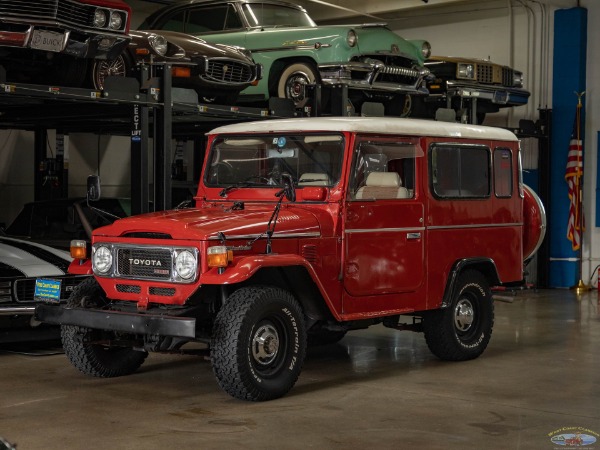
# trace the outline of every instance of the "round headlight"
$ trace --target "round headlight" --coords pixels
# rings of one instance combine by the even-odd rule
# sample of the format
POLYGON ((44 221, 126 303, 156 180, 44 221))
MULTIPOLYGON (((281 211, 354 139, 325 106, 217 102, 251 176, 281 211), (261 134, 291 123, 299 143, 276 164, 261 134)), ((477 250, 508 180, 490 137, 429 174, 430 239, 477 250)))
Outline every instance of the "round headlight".
POLYGON ((347 43, 349 46, 350 47, 354 47, 357 43, 358 38, 354 30, 349 30, 347 34, 347 43))
POLYGON ((112 266, 113 259, 111 250, 105 246, 99 246, 95 248, 92 259, 93 268, 95 273, 105 274, 109 272, 112 266))
POLYGON ((107 22, 107 11, 102 9, 96 9, 94 14, 93 25, 96 27, 101 28, 105 26, 107 22))
POLYGON ((114 30, 118 30, 121 29, 122 23, 122 17, 120 13, 116 11, 113 11, 110 16, 110 22, 109 27, 114 30))
POLYGON ((431 46, 429 42, 425 41, 422 44, 421 48, 421 52, 423 56, 425 59, 429 58, 430 55, 431 57, 431 46))
POLYGON ((197 265, 196 257, 189 251, 183 250, 176 256, 175 263, 175 269, 180 277, 187 280, 192 278, 195 274, 197 265))
POLYGON ((158 55, 162 56, 166 55, 168 46, 167 40, 164 36, 160 35, 152 34, 148 39, 149 43, 152 48, 158 55))

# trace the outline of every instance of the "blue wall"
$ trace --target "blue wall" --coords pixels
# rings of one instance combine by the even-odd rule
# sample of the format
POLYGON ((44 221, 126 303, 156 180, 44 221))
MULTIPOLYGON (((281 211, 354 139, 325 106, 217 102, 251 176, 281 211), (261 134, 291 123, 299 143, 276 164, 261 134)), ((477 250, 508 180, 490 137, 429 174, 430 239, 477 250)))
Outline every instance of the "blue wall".
POLYGON ((566 237, 569 208, 568 190, 564 177, 568 148, 574 124, 577 102, 576 92, 586 91, 587 10, 583 8, 556 10, 554 20, 554 58, 552 96, 552 127, 550 165, 550 200, 551 204, 549 222, 550 248, 550 266, 549 283, 551 287, 573 287, 580 278, 579 270, 578 253, 573 251, 571 243, 566 237))

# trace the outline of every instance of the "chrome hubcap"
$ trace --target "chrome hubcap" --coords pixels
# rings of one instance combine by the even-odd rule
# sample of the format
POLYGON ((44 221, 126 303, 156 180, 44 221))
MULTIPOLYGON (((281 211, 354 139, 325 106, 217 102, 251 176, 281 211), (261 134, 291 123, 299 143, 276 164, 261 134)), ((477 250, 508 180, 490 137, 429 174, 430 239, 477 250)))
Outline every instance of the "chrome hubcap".
POLYGON ((304 99, 305 95, 305 86, 311 82, 308 75, 303 73, 295 73, 288 79, 286 85, 286 89, 287 97, 297 102, 304 99))
POLYGON ((273 362, 277 355, 280 343, 279 337, 276 328, 269 324, 268 325, 264 325, 258 328, 253 337, 252 342, 252 355, 255 361, 261 365, 267 365, 273 362))
POLYGON ((466 299, 460 299, 455 308, 454 320, 455 326, 459 331, 464 332, 470 329, 473 323, 474 319, 474 310, 472 305, 470 301, 466 299))

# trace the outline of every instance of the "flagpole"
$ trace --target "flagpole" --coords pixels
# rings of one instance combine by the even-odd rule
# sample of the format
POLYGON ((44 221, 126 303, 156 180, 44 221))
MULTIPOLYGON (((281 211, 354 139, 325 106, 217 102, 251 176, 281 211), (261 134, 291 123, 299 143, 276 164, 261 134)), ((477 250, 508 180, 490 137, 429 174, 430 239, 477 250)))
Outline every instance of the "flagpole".
MULTIPOLYGON (((578 153, 577 169, 577 201, 579 213, 577 218, 580 234, 580 243, 578 251, 579 263, 579 280, 577 284, 571 288, 575 290, 577 296, 591 289, 591 286, 585 284, 582 278, 583 270, 583 235, 584 229, 583 200, 582 171, 583 145, 581 145, 582 151, 578 153)), ((582 98, 585 94, 585 90, 581 93, 575 92, 578 98, 576 113, 576 138, 578 143, 582 142, 580 134, 581 126, 581 120, 582 98)))

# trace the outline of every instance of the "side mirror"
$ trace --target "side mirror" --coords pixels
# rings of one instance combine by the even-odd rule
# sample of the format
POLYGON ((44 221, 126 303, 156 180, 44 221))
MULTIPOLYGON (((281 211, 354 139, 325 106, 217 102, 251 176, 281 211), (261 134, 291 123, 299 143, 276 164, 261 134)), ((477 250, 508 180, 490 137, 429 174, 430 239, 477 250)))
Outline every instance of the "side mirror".
POLYGON ((95 175, 90 175, 87 179, 87 201, 98 201, 101 196, 101 187, 100 178, 95 175))

